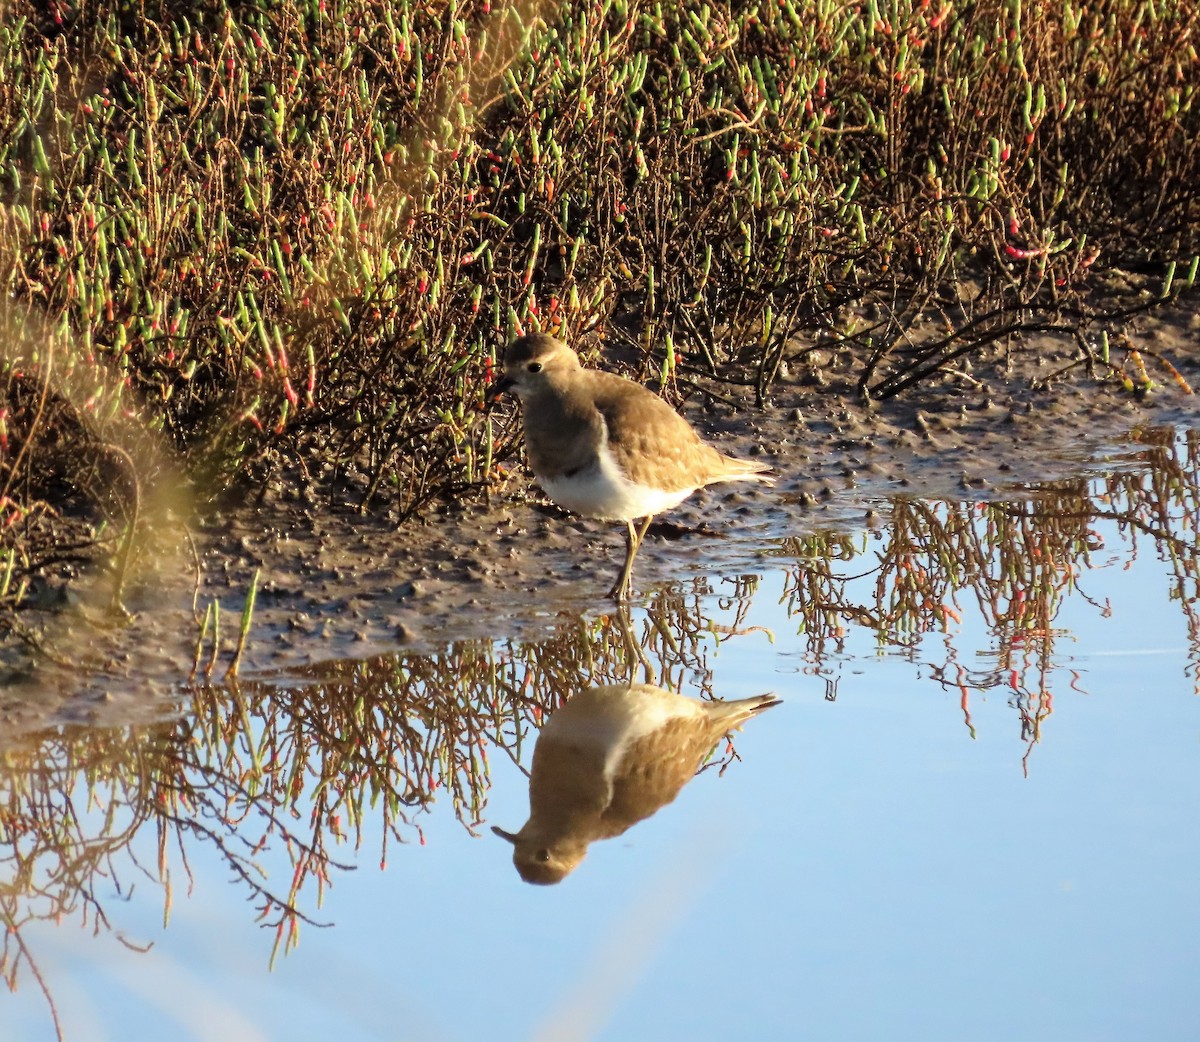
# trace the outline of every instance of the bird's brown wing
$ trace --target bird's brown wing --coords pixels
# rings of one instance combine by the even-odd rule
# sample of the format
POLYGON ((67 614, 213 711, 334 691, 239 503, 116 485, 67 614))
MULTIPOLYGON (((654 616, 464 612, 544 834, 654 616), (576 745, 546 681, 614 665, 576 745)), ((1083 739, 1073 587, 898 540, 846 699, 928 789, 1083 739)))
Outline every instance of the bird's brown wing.
POLYGON ((721 455, 712 447, 704 443, 690 425, 665 402, 646 388, 612 374, 597 372, 594 388, 595 404, 606 425, 610 448, 627 476, 633 481, 670 490, 696 487, 705 483, 709 475, 720 468, 721 455))

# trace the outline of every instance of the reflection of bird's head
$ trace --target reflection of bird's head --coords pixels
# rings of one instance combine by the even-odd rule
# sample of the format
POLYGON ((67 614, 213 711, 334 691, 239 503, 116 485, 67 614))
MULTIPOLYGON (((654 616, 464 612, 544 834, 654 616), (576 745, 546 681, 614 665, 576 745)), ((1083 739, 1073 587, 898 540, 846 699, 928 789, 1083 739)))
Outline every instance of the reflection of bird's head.
POLYGON ((513 844, 513 862, 522 879, 528 883, 545 885, 558 883, 577 867, 586 854, 587 844, 561 841, 552 844, 537 836, 526 837, 494 827, 492 832, 513 844))
POLYGON ((512 342, 506 350, 503 363, 504 375, 494 390, 497 394, 511 391, 521 398, 532 396, 554 384, 555 379, 577 371, 581 368, 578 354, 560 340, 545 334, 535 333, 523 336, 512 342))

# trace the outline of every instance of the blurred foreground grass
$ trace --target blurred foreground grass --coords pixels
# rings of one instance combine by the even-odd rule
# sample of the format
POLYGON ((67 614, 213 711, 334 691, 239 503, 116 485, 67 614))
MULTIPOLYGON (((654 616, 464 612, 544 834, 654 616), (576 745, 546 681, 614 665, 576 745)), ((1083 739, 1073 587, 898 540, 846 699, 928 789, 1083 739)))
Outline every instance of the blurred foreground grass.
POLYGON ((208 498, 282 472, 293 485, 332 480, 349 502, 389 501, 402 517, 483 484, 499 451, 480 408, 498 348, 520 327, 562 328, 573 336, 595 322, 642 348, 642 375, 685 367, 767 391, 786 366, 816 365, 833 348, 848 359, 861 393, 888 397, 1023 331, 1050 329, 1077 338, 1082 359, 1143 296, 1097 302, 1088 280, 1119 268, 1150 272, 1166 296, 1195 281, 1200 232, 1200 77, 1193 0, 1062 2, 733 3, 344 0, 51 1, 7 4, 0 29, 0 265, 6 290, 0 337, 0 600, 12 603, 48 559, 72 568, 104 537, 119 550, 146 513, 149 491, 168 484, 208 498))

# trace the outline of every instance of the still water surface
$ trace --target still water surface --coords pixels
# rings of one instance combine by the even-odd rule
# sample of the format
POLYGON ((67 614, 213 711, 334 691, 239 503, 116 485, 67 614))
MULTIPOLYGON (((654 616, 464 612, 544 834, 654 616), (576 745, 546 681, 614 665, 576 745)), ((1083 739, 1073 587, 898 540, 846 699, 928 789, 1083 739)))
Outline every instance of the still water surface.
POLYGON ((439 652, 330 663, 305 675, 244 677, 239 688, 184 689, 184 719, 147 728, 57 730, 7 748, 0 785, 0 902, 10 923, 7 958, 20 990, 0 996, 0 1038, 37 1041, 56 1037, 36 966, 69 1039, 473 1039, 1194 1040, 1200 1019, 1200 828, 1200 746, 1198 553, 1200 438, 1163 432, 1108 467, 983 503, 893 499, 873 532, 809 535, 765 546, 761 573, 659 589, 627 617, 549 612, 544 641, 463 641, 439 652), (560 886, 527 886, 512 868, 510 848, 488 826, 517 830, 528 815, 528 768, 539 723, 577 689, 644 673, 631 640, 663 686, 693 697, 739 698, 773 690, 784 703, 753 719, 672 804, 617 838, 597 843, 560 886))

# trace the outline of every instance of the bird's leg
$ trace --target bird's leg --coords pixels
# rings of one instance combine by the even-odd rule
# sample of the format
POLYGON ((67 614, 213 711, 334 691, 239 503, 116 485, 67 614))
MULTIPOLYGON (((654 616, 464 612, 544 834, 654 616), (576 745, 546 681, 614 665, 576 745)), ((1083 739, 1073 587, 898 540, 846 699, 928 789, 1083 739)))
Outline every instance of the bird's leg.
POLYGON ((636 555, 637 545, 636 531, 633 523, 631 519, 627 522, 626 545, 626 555, 622 571, 619 578, 607 595, 619 602, 628 598, 633 559, 636 555))
POLYGON ((644 518, 639 529, 635 529, 632 519, 627 522, 627 553, 622 572, 617 582, 609 592, 608 596, 619 601, 627 599, 630 591, 632 568, 634 559, 652 520, 652 515, 644 518))

